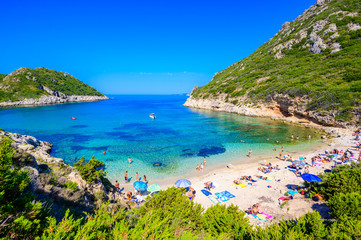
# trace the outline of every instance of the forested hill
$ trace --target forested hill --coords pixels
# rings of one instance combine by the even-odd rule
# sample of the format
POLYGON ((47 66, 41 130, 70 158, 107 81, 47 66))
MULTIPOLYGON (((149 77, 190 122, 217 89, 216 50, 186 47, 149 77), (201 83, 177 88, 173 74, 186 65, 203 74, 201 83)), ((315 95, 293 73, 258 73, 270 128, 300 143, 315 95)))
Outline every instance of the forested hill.
POLYGON ((31 68, 21 68, 8 75, 0 74, 0 102, 10 102, 21 101, 25 99, 38 99, 43 96, 63 97, 70 96, 90 96, 105 97, 104 95, 93 88, 67 73, 43 68, 29 69, 31 68))
POLYGON ((229 105, 233 105, 232 109, 240 108, 245 106, 262 107, 279 110, 286 115, 297 115, 315 120, 325 125, 336 125, 360 124, 361 107, 361 0, 318 0, 316 4, 312 6, 292 22, 285 22, 278 33, 249 56, 235 63, 223 71, 216 73, 211 82, 202 87, 195 87, 190 98, 185 105, 207 108, 207 103, 216 102, 229 105), (198 103, 203 101, 203 105, 198 103))

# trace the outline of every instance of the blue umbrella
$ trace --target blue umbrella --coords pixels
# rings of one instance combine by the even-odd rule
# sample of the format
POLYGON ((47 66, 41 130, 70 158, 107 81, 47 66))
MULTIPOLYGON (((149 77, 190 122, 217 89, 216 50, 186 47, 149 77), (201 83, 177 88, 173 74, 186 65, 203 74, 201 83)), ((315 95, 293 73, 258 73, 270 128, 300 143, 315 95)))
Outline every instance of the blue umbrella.
POLYGON ((137 181, 133 183, 133 186, 136 190, 141 191, 145 191, 147 188, 147 184, 145 182, 141 181, 137 181))
POLYGON ((305 173, 301 175, 302 179, 309 182, 321 182, 322 180, 322 179, 315 175, 307 173, 305 173))
POLYGON ((177 180, 175 183, 175 186, 181 188, 187 188, 191 186, 191 182, 189 180, 183 179, 179 179, 181 180, 177 180))

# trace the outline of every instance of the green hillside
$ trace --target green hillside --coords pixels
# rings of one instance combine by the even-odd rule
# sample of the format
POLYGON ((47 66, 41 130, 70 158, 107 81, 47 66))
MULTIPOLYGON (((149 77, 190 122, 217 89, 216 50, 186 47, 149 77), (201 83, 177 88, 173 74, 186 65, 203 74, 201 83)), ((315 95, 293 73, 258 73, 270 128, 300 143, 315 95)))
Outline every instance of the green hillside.
POLYGON ((277 34, 248 57, 234 64, 215 75, 211 82, 204 86, 195 89, 192 93, 193 98, 214 99, 221 98, 225 101, 239 106, 245 104, 267 104, 277 100, 276 94, 281 94, 293 99, 299 99, 299 104, 296 108, 298 114, 305 115, 309 112, 330 115, 336 120, 350 121, 354 123, 360 123, 361 83, 361 0, 333 0, 328 3, 320 3, 312 6, 294 21, 290 23, 285 23, 277 34))
POLYGON ((53 91, 62 93, 66 95, 77 95, 100 96, 104 96, 101 93, 69 74, 44 68, 38 68, 34 69, 26 68, 21 68, 8 75, 0 74, 0 102, 9 101, 18 101, 27 98, 39 98, 44 95, 50 95, 49 91, 44 90, 44 86, 53 91))

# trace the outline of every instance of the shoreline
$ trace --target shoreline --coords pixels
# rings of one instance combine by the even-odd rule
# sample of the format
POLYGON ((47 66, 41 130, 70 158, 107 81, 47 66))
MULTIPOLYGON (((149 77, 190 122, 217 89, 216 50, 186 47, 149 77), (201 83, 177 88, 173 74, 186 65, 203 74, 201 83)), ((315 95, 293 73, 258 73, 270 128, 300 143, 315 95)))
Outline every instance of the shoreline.
MULTIPOLYGON (((249 162, 237 162, 237 160, 212 166, 206 166, 203 172, 196 172, 192 167, 192 171, 183 177, 191 181, 193 187, 196 191, 196 197, 194 201, 200 204, 204 208, 208 208, 214 204, 200 191, 204 188, 204 182, 211 181, 216 184, 216 188, 211 191, 213 193, 221 192, 226 190, 236 196, 223 204, 228 205, 233 204, 238 206, 240 210, 245 210, 256 203, 261 203, 265 213, 273 215, 274 219, 267 221, 267 224, 281 218, 288 219, 298 217, 315 209, 315 202, 309 200, 298 194, 290 203, 286 203, 285 208, 280 208, 278 200, 287 190, 287 184, 303 185, 303 178, 296 177, 295 174, 285 169, 290 163, 281 160, 274 156, 279 154, 279 149, 272 154, 261 156, 253 155, 249 162), (273 178, 279 178, 280 182, 257 180, 257 186, 247 186, 242 188, 232 183, 234 179, 243 176, 247 176, 266 175, 257 170, 261 163, 270 163, 279 165, 280 170, 266 174, 273 178), (257 161, 252 161, 257 157, 257 161)), ((338 129, 339 137, 315 144, 312 148, 302 149, 295 151, 292 150, 292 155, 297 159, 301 156, 305 157, 309 165, 311 157, 319 153, 323 154, 325 149, 330 150, 336 148, 344 150, 350 148, 355 141, 351 136, 351 131, 346 129, 338 129)), ((63 159, 56 158, 50 155, 52 144, 38 140, 30 136, 13 133, 4 132, 3 134, 17 138, 21 148, 26 151, 32 151, 32 155, 36 158, 40 158, 49 163, 63 163, 63 159)), ((175 181, 180 177, 170 177, 165 180, 153 181, 150 178, 150 184, 160 184, 163 190, 173 186, 175 181)), ((332 166, 334 162, 322 163, 322 167, 316 167, 310 168, 310 173, 317 174, 322 172, 332 166)), ((123 193, 129 191, 133 191, 133 181, 127 184, 120 184, 124 189, 123 193)), ((252 217, 247 216, 252 224, 266 224, 252 217)), ((290 154, 285 145, 284 154, 290 154)), ((247 184, 246 180, 241 182, 247 184)))
POLYGON ((342 122, 336 121, 326 116, 324 117, 312 112, 307 113, 305 112, 296 112, 290 113, 284 110, 282 111, 280 106, 276 104, 264 105, 264 104, 254 107, 249 105, 245 105, 237 106, 228 102, 223 101, 222 98, 218 99, 196 99, 191 96, 185 100, 187 101, 182 105, 193 109, 197 109, 207 111, 211 111, 226 112, 241 115, 255 117, 264 117, 269 118, 273 120, 279 120, 296 124, 301 124, 299 125, 325 129, 330 128, 348 128, 346 127, 356 128, 356 126, 347 126, 346 122, 342 122))
MULTIPOLYGON (((228 205, 233 204, 238 206, 240 210, 245 210, 256 203, 260 203, 265 213, 275 216, 266 222, 260 221, 255 218, 248 215, 250 222, 257 225, 270 223, 281 218, 286 219, 291 219, 321 208, 322 202, 315 202, 305 198, 299 194, 294 195, 294 199, 287 202, 283 208, 280 208, 279 198, 285 194, 288 190, 287 185, 291 184, 303 186, 304 180, 285 168, 291 163, 279 159, 274 156, 269 157, 260 159, 256 162, 235 165, 231 168, 223 167, 209 172, 200 176, 194 176, 187 179, 191 181, 193 187, 197 192, 194 201, 202 205, 203 209, 214 205, 201 191, 204 187, 204 182, 211 181, 216 184, 216 188, 211 190, 212 194, 226 190, 237 197, 220 204, 228 205), (248 181, 242 180, 242 182, 248 186, 241 188, 232 182, 237 178, 243 176, 252 176, 254 179, 256 175, 266 175, 272 178, 279 178, 279 183, 274 180, 268 181, 257 179, 256 186, 252 186, 248 185, 248 181), (257 170, 261 163, 269 163, 270 161, 274 167, 275 164, 279 165, 280 170, 265 174, 257 170)), ((324 154, 324 150, 330 150, 336 148, 340 150, 352 149, 351 146, 355 141, 352 137, 349 131, 345 129, 343 136, 331 139, 331 141, 318 146, 313 149, 306 152, 298 152, 292 155, 299 157, 303 156, 308 164, 311 165, 311 157, 320 154, 324 154)), ((330 163, 324 163, 319 167, 310 167, 310 173, 315 174, 323 173, 325 169, 329 169, 335 164, 332 160, 330 163)), ((162 190, 175 185, 165 185, 162 190)), ((355 154, 356 159, 359 154, 355 154)))
POLYGON ((106 96, 87 96, 79 95, 63 96, 59 97, 53 96, 47 96, 43 95, 38 99, 29 98, 31 99, 25 99, 21 101, 9 102, 0 102, 0 110, 2 109, 6 109, 16 107, 24 107, 43 106, 50 105, 67 103, 84 102, 92 102, 97 101, 108 100, 110 99, 106 96))

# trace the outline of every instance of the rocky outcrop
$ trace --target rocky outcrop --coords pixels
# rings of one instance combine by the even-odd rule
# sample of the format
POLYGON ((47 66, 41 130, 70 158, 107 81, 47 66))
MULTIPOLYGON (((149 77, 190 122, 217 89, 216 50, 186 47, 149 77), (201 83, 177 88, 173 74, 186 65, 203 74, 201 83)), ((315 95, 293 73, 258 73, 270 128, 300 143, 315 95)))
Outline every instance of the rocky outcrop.
MULTIPOLYGON (((54 95, 55 96, 42 96, 38 99, 32 99, 34 98, 26 99, 19 101, 12 102, 10 101, 6 102, 2 102, 0 103, 0 107, 5 107, 24 106, 40 105, 57 104, 61 103, 78 102, 87 102, 105 100, 109 100, 109 98, 105 96, 86 96, 76 95, 68 96, 60 92, 54 91, 52 91, 54 95)), ((47 88, 50 92, 51 90, 47 88)))
POLYGON ((306 123, 312 121, 323 126, 342 127, 348 127, 350 123, 340 120, 335 120, 331 111, 325 112, 326 113, 307 110, 307 103, 310 101, 306 98, 292 98, 287 95, 279 94, 274 94, 273 96, 268 98, 266 103, 251 104, 247 104, 244 102, 237 105, 225 101, 225 99, 221 97, 215 99, 213 98, 205 99, 199 98, 197 99, 192 96, 189 97, 184 104, 184 106, 188 107, 233 113, 249 116, 266 117, 294 122, 302 122, 306 123), (305 121, 302 119, 308 119, 305 121), (294 117, 296 118, 289 118, 294 117))
POLYGON ((18 133, 11 133, 0 130, 0 140, 4 135, 13 141, 11 147, 15 149, 15 153, 13 157, 13 165, 19 167, 28 172, 31 180, 30 189, 37 197, 37 200, 51 202, 54 216, 61 218, 63 213, 59 210, 70 208, 74 211, 80 214, 83 212, 92 212, 95 208, 99 206, 104 202, 110 201, 113 207, 129 208, 123 194, 115 191, 114 185, 106 185, 99 179, 94 183, 87 182, 82 178, 77 169, 64 163, 63 159, 53 157, 49 154, 53 145, 47 142, 41 141, 31 136, 16 134, 18 133), (74 187, 68 187, 70 183, 74 187))

